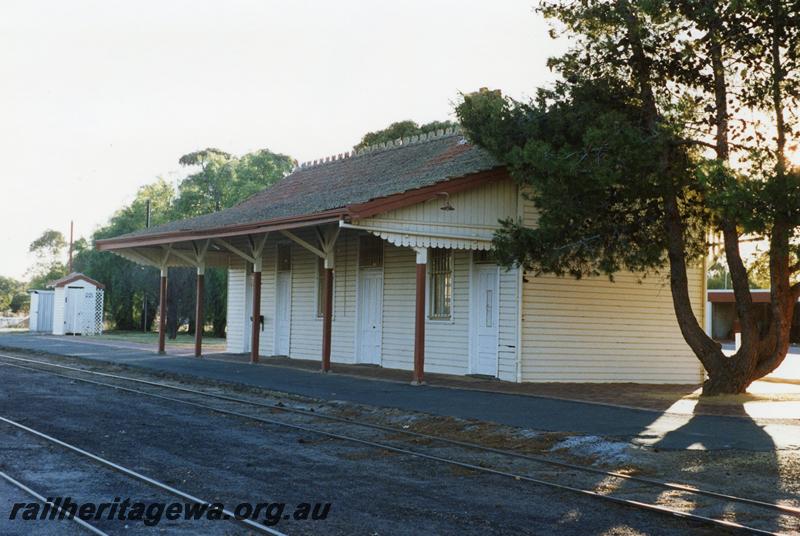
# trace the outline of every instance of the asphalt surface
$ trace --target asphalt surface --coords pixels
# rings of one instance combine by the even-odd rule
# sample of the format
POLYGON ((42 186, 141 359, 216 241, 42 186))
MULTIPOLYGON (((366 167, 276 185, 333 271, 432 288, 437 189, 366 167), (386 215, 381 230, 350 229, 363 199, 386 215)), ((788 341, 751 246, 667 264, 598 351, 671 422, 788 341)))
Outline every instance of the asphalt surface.
MULTIPOLYGON (((711 534, 678 520, 494 475, 456 470, 452 466, 275 426, 209 412, 202 409, 12 367, 3 367, 0 379, 0 414, 193 494, 228 506, 240 503, 331 503, 326 520, 306 521, 282 520, 274 527, 289 535, 310 534, 418 535, 423 534, 551 534, 682 535, 690 531, 711 534)), ((49 496, 60 495, 109 501, 116 497, 130 497, 134 500, 161 500, 162 493, 110 472, 101 466, 0 423, 0 467, 49 496)), ((228 521, 175 523, 146 527, 140 522, 108 522, 102 528, 111 533, 180 534, 192 529, 199 534, 243 534, 248 531, 228 521)), ((73 533, 74 527, 36 522, 3 520, 0 529, 5 534, 52 534, 73 533)), ((20 492, 0 484, 0 506, 27 499, 20 492)))
POLYGON ((334 400, 492 422, 513 426, 548 431, 559 431, 605 436, 664 449, 702 449, 711 450, 734 449, 768 452, 777 449, 800 449, 800 422, 759 421, 747 418, 702 415, 686 416, 531 396, 473 391, 448 387, 420 386, 332 374, 326 374, 277 366, 227 362, 176 356, 160 356, 139 346, 121 342, 101 341, 76 337, 35 336, 25 334, 0 334, 0 347, 16 348, 116 363, 152 370, 225 382, 232 382, 321 399, 334 400))

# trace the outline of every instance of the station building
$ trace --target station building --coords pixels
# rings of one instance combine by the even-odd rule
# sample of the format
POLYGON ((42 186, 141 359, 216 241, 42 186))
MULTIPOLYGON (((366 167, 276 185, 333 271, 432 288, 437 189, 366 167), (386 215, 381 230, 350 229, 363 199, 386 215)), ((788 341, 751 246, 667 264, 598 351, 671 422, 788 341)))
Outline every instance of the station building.
MULTIPOLYGON (((494 232, 510 217, 535 227, 538 211, 500 164, 454 129, 410 138, 302 165, 279 182, 232 208, 97 242, 97 247, 162 270, 162 313, 165 307, 168 266, 197 267, 198 297, 202 297, 204 270, 211 265, 228 269, 227 351, 250 354, 253 361, 269 356, 321 360, 323 371, 338 363, 367 364, 412 371, 413 381, 423 381, 424 372, 485 375, 513 382, 608 382, 697 383, 703 380, 703 367, 683 340, 676 320, 667 276, 618 273, 611 282, 608 277, 565 278, 548 275, 536 276, 496 265, 489 253, 494 232)), ((689 278, 697 319, 704 319, 706 303, 703 267, 691 268, 689 278)), ((198 300, 197 316, 203 318, 202 299, 198 300)), ((201 353, 199 334, 195 353, 201 353)))

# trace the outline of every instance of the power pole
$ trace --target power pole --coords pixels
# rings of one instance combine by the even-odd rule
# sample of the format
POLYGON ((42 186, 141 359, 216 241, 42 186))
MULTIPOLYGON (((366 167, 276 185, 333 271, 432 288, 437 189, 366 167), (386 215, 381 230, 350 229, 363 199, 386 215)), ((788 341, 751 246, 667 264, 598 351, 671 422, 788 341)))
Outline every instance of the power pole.
POLYGON ((73 252, 74 230, 74 223, 71 219, 70 226, 69 252, 68 263, 68 273, 73 273, 73 252))

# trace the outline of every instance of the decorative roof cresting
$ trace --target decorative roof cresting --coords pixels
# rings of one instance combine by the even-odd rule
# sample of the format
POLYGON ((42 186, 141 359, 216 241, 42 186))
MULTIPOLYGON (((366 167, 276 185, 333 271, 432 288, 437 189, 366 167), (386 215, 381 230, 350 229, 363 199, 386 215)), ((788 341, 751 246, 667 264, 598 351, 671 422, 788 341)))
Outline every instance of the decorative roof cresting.
POLYGON ((460 127, 457 126, 444 129, 440 129, 426 133, 400 138, 392 141, 374 144, 355 150, 334 155, 319 159, 301 163, 296 169, 301 169, 316 166, 349 158, 358 157, 363 155, 397 148, 409 145, 462 134, 460 127))

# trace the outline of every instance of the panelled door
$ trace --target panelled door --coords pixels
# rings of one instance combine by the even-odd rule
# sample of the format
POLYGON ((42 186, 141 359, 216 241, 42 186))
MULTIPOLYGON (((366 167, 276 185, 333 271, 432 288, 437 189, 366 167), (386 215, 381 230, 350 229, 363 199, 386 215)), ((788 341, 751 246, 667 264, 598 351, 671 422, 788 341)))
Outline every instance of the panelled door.
POLYGON ((243 345, 244 353, 248 353, 251 351, 252 333, 253 291, 253 277, 249 270, 246 270, 245 281, 245 316, 244 323, 245 329, 244 334, 244 343, 243 345))
POLYGON ((382 318, 383 270, 379 268, 360 269, 359 276, 358 301, 358 318, 357 359, 358 363, 380 364, 381 356, 382 318))
POLYGON ((497 376, 498 356, 498 325, 499 321, 498 306, 498 269, 496 265, 490 264, 476 264, 474 268, 472 281, 473 289, 471 318, 472 330, 472 373, 484 375, 497 376))
POLYGON ((276 355, 289 356, 290 346, 291 296, 291 272, 287 271, 279 271, 276 276, 276 298, 275 331, 275 351, 276 355))
POLYGON ((291 252, 291 244, 279 244, 277 248, 277 254, 275 286, 275 329, 274 350, 276 355, 290 356, 291 309, 292 263, 291 252))
POLYGON ((83 309, 82 305, 83 299, 84 289, 79 287, 67 287, 65 294, 66 303, 64 312, 65 318, 65 333, 72 334, 81 333, 81 318, 83 309))

